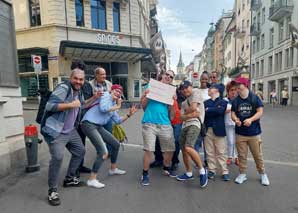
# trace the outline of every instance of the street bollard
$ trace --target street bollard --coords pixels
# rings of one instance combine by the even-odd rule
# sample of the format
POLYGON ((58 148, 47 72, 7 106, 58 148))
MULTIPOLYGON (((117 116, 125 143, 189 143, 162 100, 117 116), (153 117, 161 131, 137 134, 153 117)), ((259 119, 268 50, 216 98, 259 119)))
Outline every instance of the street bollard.
POLYGON ((40 167, 40 166, 38 163, 38 143, 40 143, 43 141, 38 138, 38 131, 36 126, 30 124, 29 126, 25 126, 25 134, 24 132, 26 150, 27 154, 28 165, 26 168, 26 172, 29 173, 37 171, 39 171, 40 167))

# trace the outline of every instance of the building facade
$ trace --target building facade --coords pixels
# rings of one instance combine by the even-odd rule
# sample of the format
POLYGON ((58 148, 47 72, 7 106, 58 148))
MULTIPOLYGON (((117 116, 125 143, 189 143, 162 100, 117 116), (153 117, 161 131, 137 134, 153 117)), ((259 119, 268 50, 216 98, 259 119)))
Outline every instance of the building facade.
POLYGON ((0 177, 7 175, 16 168, 25 165, 25 157, 24 128, 24 121, 23 116, 21 91, 18 76, 17 54, 13 11, 11 1, 4 0, 0 0, 0 49, 1 47, 0 56, 0 125, 1 123, 0 132, 0 177))
MULTIPOLYGON (((107 73, 107 79, 115 83, 121 84, 124 88, 124 95, 128 100, 133 101, 139 100, 141 90, 142 68, 142 61, 151 57, 150 43, 151 38, 158 31, 154 25, 150 22, 154 12, 152 9, 157 2, 152 0, 44 0, 13 0, 16 24, 17 46, 19 58, 19 72, 23 96, 36 96, 38 87, 47 87, 51 90, 60 82, 68 78, 70 71, 70 64, 73 59, 80 59, 84 61, 87 66, 86 71, 86 77, 88 80, 93 78, 93 71, 97 66, 101 66, 105 68, 107 73), (37 75, 32 67, 31 59, 31 55, 40 55, 42 59, 42 69, 38 76, 40 80, 37 82, 37 75), (154 28, 156 32, 151 32, 154 28)), ((154 65, 151 70, 155 70, 154 65)))
POLYGON ((274 88, 278 95, 279 102, 281 99, 281 91, 285 88, 287 88, 289 92, 289 104, 298 105, 298 49, 293 47, 291 38, 290 25, 291 24, 297 28, 298 26, 298 2, 293 0, 277 0, 273 1, 269 0, 265 0, 259 1, 255 0, 252 9, 253 9, 252 36, 253 43, 252 60, 252 69, 251 76, 253 89, 263 91, 264 101, 266 102, 270 102, 270 93, 274 88))

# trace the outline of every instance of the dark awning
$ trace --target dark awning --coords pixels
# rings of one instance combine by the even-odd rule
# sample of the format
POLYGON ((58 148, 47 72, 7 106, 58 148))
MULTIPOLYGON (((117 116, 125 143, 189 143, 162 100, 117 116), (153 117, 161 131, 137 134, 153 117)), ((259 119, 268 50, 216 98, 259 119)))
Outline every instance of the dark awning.
POLYGON ((20 57, 24 56, 37 55, 47 55, 49 54, 49 50, 47 48, 35 47, 34 47, 32 48, 18 49, 17 52, 18 52, 18 56, 20 57))
POLYGON ((61 41, 59 53, 64 57, 68 57, 93 60, 103 60, 126 61, 131 61, 135 62, 142 59, 146 56, 151 54, 151 49, 147 48, 141 48, 121 46, 116 46, 100 44, 74 41, 61 41))

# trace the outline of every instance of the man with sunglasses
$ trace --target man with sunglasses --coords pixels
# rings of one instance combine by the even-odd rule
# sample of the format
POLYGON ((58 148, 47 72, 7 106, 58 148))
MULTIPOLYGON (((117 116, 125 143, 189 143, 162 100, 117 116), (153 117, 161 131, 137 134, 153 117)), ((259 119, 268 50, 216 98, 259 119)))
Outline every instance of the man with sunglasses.
POLYGON ((211 85, 217 85, 218 89, 219 87, 220 97, 223 98, 224 96, 225 86, 224 84, 219 82, 218 77, 219 75, 217 71, 212 71, 210 77, 211 81, 211 85))
MULTIPOLYGON (((143 169, 141 183, 143 186, 147 186, 150 184, 149 179, 149 170, 152 154, 155 150, 156 140, 158 138, 160 143, 161 149, 163 153, 163 171, 165 175, 170 176, 174 176, 170 168, 172 156, 175 149, 174 137, 173 133, 173 129, 171 125, 171 119, 175 117, 175 112, 173 107, 163 103, 147 98, 146 95, 150 92, 147 89, 145 93, 141 98, 141 104, 144 111, 144 115, 142 121, 142 130, 144 149, 144 154, 143 169)), ((174 72, 171 70, 169 70, 161 76, 161 82, 167 84, 171 84, 173 80, 174 76, 174 72)))

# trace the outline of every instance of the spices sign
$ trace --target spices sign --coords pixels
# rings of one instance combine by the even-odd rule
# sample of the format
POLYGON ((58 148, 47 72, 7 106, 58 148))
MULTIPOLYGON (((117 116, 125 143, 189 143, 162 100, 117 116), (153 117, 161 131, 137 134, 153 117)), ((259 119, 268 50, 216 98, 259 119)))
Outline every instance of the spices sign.
POLYGON ((107 34, 98 33, 96 37, 97 42, 103 44, 115 45, 119 45, 121 37, 117 35, 107 34))

